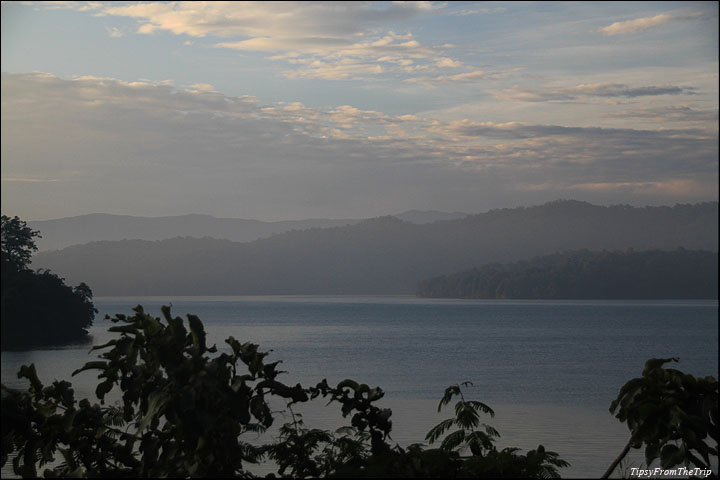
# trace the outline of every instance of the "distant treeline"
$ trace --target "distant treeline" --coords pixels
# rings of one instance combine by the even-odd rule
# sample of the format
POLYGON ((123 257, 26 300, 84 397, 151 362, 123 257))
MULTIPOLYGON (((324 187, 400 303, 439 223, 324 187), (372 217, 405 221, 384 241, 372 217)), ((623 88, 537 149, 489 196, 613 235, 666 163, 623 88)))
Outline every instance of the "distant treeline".
POLYGON ((585 250, 542 256, 529 261, 522 261, 503 265, 495 263, 463 272, 428 279, 419 283, 417 290, 418 296, 442 298, 505 299, 718 299, 718 253, 680 249, 673 251, 652 251, 636 252, 632 250, 592 252, 585 250))

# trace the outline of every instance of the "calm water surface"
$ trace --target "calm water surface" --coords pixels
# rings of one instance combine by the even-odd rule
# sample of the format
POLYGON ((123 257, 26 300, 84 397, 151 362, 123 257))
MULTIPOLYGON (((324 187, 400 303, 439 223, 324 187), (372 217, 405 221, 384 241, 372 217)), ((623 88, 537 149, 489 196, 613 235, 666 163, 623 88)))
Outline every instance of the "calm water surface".
MULTIPOLYGON (((284 382, 313 385, 326 377, 331 384, 349 378, 385 389, 386 395, 381 404, 393 409, 393 440, 403 445, 422 441, 427 430, 451 412, 436 413, 437 403, 447 385, 468 380, 475 384, 466 394, 491 405, 497 417, 485 420, 501 432, 500 445, 531 449, 542 443, 547 449, 559 452, 573 466, 561 472, 566 477, 598 477, 627 442, 627 429, 609 414, 608 406, 626 380, 640 375, 645 361, 652 357, 680 357, 678 368, 698 376, 718 376, 718 301, 486 301, 417 299, 413 297, 187 297, 95 298, 95 303, 100 312, 91 331, 95 345, 111 339, 104 314, 129 313, 135 305, 142 304, 147 312, 160 317, 160 306, 171 303, 173 315, 197 314, 205 324, 209 343, 225 348, 224 339, 231 335, 239 340, 257 342, 263 350, 273 350, 267 361, 283 360, 284 382)), ((2 353, 2 382, 9 386, 21 386, 15 375, 22 364, 35 363, 42 382, 70 378, 70 373, 95 357, 87 345, 2 353)), ((337 428, 342 420, 335 406, 312 405, 306 408, 306 424, 323 428, 337 428)), ((97 378, 91 371, 72 378, 77 394, 92 397, 97 378)))

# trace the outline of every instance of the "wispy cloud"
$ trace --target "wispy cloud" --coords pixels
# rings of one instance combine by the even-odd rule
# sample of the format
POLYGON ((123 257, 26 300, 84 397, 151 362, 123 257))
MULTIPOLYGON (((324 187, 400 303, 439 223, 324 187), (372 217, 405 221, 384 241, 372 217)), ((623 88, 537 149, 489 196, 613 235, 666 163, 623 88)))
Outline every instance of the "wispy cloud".
POLYGON ((462 10, 458 10, 450 12, 449 14, 455 16, 483 15, 486 15, 496 13, 502 13, 508 10, 504 7, 487 7, 480 4, 471 5, 469 8, 463 8, 462 10))
POLYGON ((462 62, 447 56, 446 47, 426 46, 417 41, 412 34, 398 34, 391 31, 379 36, 370 36, 359 42, 349 43, 353 39, 299 38, 260 37, 236 42, 221 42, 215 46, 240 50, 262 51, 277 53, 269 59, 284 61, 294 67, 284 74, 290 78, 318 78, 330 80, 364 80, 390 74, 405 76, 412 76, 424 72, 450 68, 454 69, 463 66, 462 62))
POLYGON ((617 182, 595 183, 584 183, 566 186, 567 190, 574 190, 607 193, 612 193, 625 192, 634 194, 649 195, 657 195, 673 197, 691 196, 700 194, 710 196, 717 195, 717 187, 699 181, 683 179, 654 182, 617 182))
POLYGON ((638 19, 615 22, 599 29, 599 32, 610 36, 615 35, 630 34, 639 32, 674 21, 695 19, 703 15, 702 11, 690 14, 670 14, 666 13, 660 14, 650 17, 638 18, 638 19))
POLYGON ((101 2, 68 1, 46 1, 38 2, 29 1, 25 2, 19 2, 21 3, 50 10, 65 10, 88 11, 100 10, 106 6, 101 2))
POLYGON ((666 106, 647 108, 637 108, 605 113, 603 115, 608 117, 617 118, 636 118, 655 123, 662 123, 666 124, 672 122, 696 123, 706 125, 710 128, 717 129, 718 119, 718 109, 700 109, 685 105, 670 105, 666 106))
POLYGON ((54 178, 47 178, 25 177, 6 177, 4 176, 0 178, 1 182, 16 183, 49 183, 62 181, 62 179, 54 178))
POLYGON ((490 91, 497 99, 528 102, 571 101, 596 97, 623 97, 628 98, 665 95, 696 95, 696 88, 689 86, 677 86, 673 85, 659 86, 631 86, 613 83, 600 83, 596 84, 584 84, 571 87, 550 87, 530 89, 519 87, 490 91))
POLYGON ((474 83, 480 81, 498 77, 503 75, 503 73, 482 71, 483 70, 476 70, 450 75, 419 76, 406 79, 405 81, 411 83, 424 84, 422 85, 432 86, 449 83, 474 83))
POLYGON ((119 38, 124 37, 126 33, 124 29, 117 27, 105 27, 105 29, 108 35, 113 38, 119 38))
POLYGON ((354 2, 342 3, 320 2, 313 3, 301 2, 209 2, 202 4, 195 2, 150 2, 144 3, 120 5, 106 4, 99 14, 135 18, 140 22, 139 33, 150 33, 163 30, 198 37, 212 36, 221 37, 233 37, 240 36, 305 39, 314 38, 336 39, 363 34, 370 28, 390 22, 405 20, 443 7, 431 2, 394 2, 379 8, 367 2, 354 2))

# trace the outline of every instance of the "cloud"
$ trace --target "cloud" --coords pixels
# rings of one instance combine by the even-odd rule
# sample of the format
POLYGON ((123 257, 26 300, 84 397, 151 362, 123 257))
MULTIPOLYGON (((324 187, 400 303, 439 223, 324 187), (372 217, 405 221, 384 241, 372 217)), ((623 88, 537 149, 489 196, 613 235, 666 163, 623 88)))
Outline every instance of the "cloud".
MULTIPOLYGON (((394 2, 387 4, 377 4, 370 2, 151 2, 127 4, 107 4, 93 8, 95 15, 131 18, 138 22, 137 33, 150 35, 162 31, 193 37, 212 37, 218 39, 214 47, 246 51, 270 53, 273 60, 286 62, 289 68, 285 73, 286 78, 312 78, 328 80, 365 80, 393 77, 410 78, 429 72, 462 67, 463 63, 447 54, 452 45, 433 46, 421 44, 410 32, 396 33, 387 27, 443 8, 445 4, 430 2, 394 2)), ((72 4, 63 8, 81 8, 81 4, 72 4)))
POLYGON ((215 92, 215 89, 213 85, 205 83, 197 83, 192 85, 191 85, 189 90, 187 91, 200 92, 215 92))
POLYGON ((650 108, 638 108, 616 112, 608 112, 603 115, 612 118, 637 118, 647 122, 668 124, 676 122, 693 123, 717 130, 718 120, 718 109, 699 109, 686 105, 672 105, 650 108))
POLYGON ((584 84, 571 87, 560 88, 556 87, 547 87, 543 89, 527 89, 516 87, 500 90, 494 90, 490 92, 495 98, 514 101, 533 102, 561 101, 562 102, 599 97, 633 98, 647 96, 672 95, 693 95, 697 93, 694 87, 668 85, 664 86, 643 86, 631 87, 623 84, 609 83, 599 83, 595 84, 584 84))
POLYGON ((331 3, 327 2, 208 2, 201 4, 194 2, 151 2, 125 5, 105 5, 100 14, 136 18, 140 24, 138 32, 149 34, 162 30, 198 37, 212 36, 219 37, 235 37, 239 36, 291 38, 343 38, 364 33, 370 28, 384 23, 403 21, 442 7, 429 2, 394 2, 379 8, 368 2, 331 3))
POLYGON ((651 86, 631 87, 621 84, 593 84, 589 85, 580 85, 563 90, 570 95, 585 96, 612 97, 631 97, 664 95, 689 94, 694 94, 693 88, 689 87, 667 86, 663 87, 651 86))
POLYGON ((634 198, 638 199, 657 198, 675 199, 682 198, 696 199, 717 198, 718 194, 718 188, 716 184, 696 180, 682 179, 674 179, 665 181, 635 182, 623 181, 592 183, 579 183, 575 184, 549 181, 545 183, 519 183, 514 186, 518 191, 535 192, 556 191, 560 192, 565 191, 566 195, 575 196, 579 193, 597 198, 634 198))
POLYGON ((496 13, 502 13, 508 10, 504 7, 497 7, 491 8, 476 6, 472 6, 474 7, 455 11, 449 13, 450 15, 457 16, 480 15, 484 15, 496 13))
MULTIPOLYGON (((440 198, 469 207, 484 199, 516 194, 518 185, 548 185, 542 195, 564 191, 571 186, 628 183, 668 185, 681 180, 706 185, 717 183, 718 132, 689 128, 648 130, 473 121, 443 121, 418 115, 394 115, 350 105, 316 109, 298 102, 262 104, 254 97, 230 97, 201 84, 182 89, 169 85, 86 76, 66 80, 47 74, 2 74, 2 206, 12 210, 42 202, 45 209, 88 213, 92 211, 147 214, 148 205, 156 206, 158 215, 205 211, 218 215, 283 218, 380 214, 407 207, 430 207, 427 199, 440 198)), ((665 199, 698 198, 669 187, 656 193, 665 199)))
POLYGON ((330 80, 367 80, 390 74, 409 76, 428 71, 435 71, 442 68, 457 68, 463 65, 460 61, 445 56, 445 47, 422 46, 411 34, 398 34, 391 31, 381 35, 369 36, 360 42, 351 42, 351 39, 313 37, 309 38, 259 37, 237 42, 221 42, 215 46, 240 50, 261 51, 276 53, 269 59, 285 61, 295 67, 285 72, 287 78, 316 78, 330 80))
POLYGON ((116 27, 105 27, 105 29, 108 35, 113 38, 120 38, 126 35, 124 29, 116 27))
POLYGON ((438 84, 455 83, 474 83, 479 81, 497 77, 502 74, 494 73, 478 70, 451 75, 419 76, 406 79, 405 81, 411 83, 416 83, 428 86, 434 86, 438 84))
POLYGON ((673 180, 654 182, 624 182, 602 183, 587 183, 571 185, 565 187, 569 190, 575 190, 606 193, 614 193, 622 191, 635 194, 646 195, 657 195, 673 197, 690 197, 698 195, 703 195, 710 197, 717 194, 717 188, 705 182, 701 182, 694 180, 678 179, 673 180))
POLYGON ((26 183, 48 183, 62 181, 61 179, 53 178, 40 178, 18 177, 7 177, 3 176, 1 179, 2 182, 15 183, 13 182, 26 183))
POLYGON ((665 13, 656 15, 652 17, 647 17, 624 21, 615 22, 598 30, 599 32, 609 36, 636 33, 642 31, 661 25, 665 24, 671 21, 695 19, 703 15, 702 11, 688 15, 673 15, 665 13))
POLYGON ((65 10, 88 11, 98 10, 103 8, 104 4, 101 2, 66 1, 65 1, 45 1, 41 2, 20 2, 28 5, 37 6, 42 6, 42 8, 50 10, 65 10))

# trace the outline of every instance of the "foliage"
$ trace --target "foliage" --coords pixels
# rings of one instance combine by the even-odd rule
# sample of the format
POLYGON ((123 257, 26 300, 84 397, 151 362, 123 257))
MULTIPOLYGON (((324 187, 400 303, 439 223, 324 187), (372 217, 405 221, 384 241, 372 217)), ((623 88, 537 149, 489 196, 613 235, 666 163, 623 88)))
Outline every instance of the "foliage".
POLYGON ((478 413, 492 413, 491 408, 479 402, 465 400, 458 385, 446 389, 441 406, 460 394, 454 417, 432 429, 427 438, 432 442, 440 439, 447 428, 457 427, 439 449, 426 449, 418 443, 405 448, 389 445, 392 412, 374 404, 384 396, 382 389, 346 379, 333 388, 324 380, 313 387, 288 386, 278 380, 280 362, 265 363, 266 352, 261 352, 255 344, 227 338, 228 351, 220 354, 215 346, 207 347, 203 324, 196 316, 188 315, 188 328, 180 317, 171 317, 169 306, 162 309, 163 319, 148 316, 139 305, 132 316, 118 315, 110 319, 115 325, 109 329, 119 337, 92 349, 104 351, 99 358, 76 371, 93 370, 99 373, 96 394, 101 403, 92 404, 86 399, 77 402, 70 384, 60 380, 45 388, 32 365, 21 369, 19 376, 30 381, 28 393, 2 388, 2 460, 4 465, 14 451, 13 466, 15 473, 30 478, 60 454, 62 462, 43 471, 46 477, 90 476, 143 477, 251 476, 246 467, 268 457, 276 462, 279 474, 295 477, 404 477, 557 476, 557 468, 568 465, 541 446, 523 456, 514 447, 497 451, 491 440, 500 434, 486 424, 481 432, 478 413), (333 432, 307 428, 292 406, 321 398, 340 404, 342 414, 351 423, 333 432), (257 444, 257 434, 268 430, 274 423, 271 401, 284 400, 292 420, 280 427, 276 440, 266 444, 257 444), (120 399, 113 406, 104 403, 115 387, 120 399), (471 450, 471 456, 460 455, 465 446, 471 450))
POLYGON ((39 232, 31 230, 26 223, 16 216, 12 218, 2 214, 1 221, 0 249, 3 269, 26 270, 33 252, 38 250, 33 239, 35 237, 40 237, 39 232))
POLYGON ((519 449, 510 447, 499 450, 493 445, 495 438, 500 437, 499 431, 488 425, 480 422, 480 413, 489 414, 492 418, 495 412, 483 402, 465 400, 461 387, 471 385, 471 382, 464 382, 459 385, 452 385, 447 388, 438 406, 438 411, 451 402, 453 397, 459 396, 460 400, 455 404, 455 416, 441 422, 427 433, 426 440, 432 443, 441 438, 445 431, 453 427, 458 429, 446 436, 442 442, 440 449, 445 451, 458 453, 468 449, 473 454, 460 465, 460 476, 478 477, 497 476, 519 478, 559 478, 558 468, 568 467, 569 463, 559 458, 557 453, 548 451, 540 444, 536 450, 531 450, 525 455, 517 454, 519 449))
POLYGON ((679 466, 699 468, 710 471, 712 456, 717 462, 718 450, 718 381, 712 377, 698 378, 675 369, 663 368, 666 363, 679 361, 676 357, 651 359, 646 362, 641 377, 630 380, 621 388, 617 398, 611 403, 610 410, 621 422, 626 422, 632 436, 623 452, 608 470, 606 476, 610 474, 631 448, 638 449, 645 445, 645 461, 648 466, 658 458, 663 469, 679 466))
POLYGON ((27 270, 20 271, 2 271, 2 303, 1 308, 2 348, 16 348, 34 344, 56 344, 80 339, 86 336, 88 327, 92 324, 96 311, 92 302, 92 292, 88 286, 82 283, 75 288, 65 285, 63 279, 50 272, 34 272, 27 270))
POLYGON ((429 279, 420 282, 417 288, 418 295, 426 297, 537 299, 637 299, 660 298, 718 298, 718 254, 713 252, 685 250, 681 248, 674 251, 654 251, 636 252, 632 250, 592 252, 584 250, 544 256, 525 261, 503 265, 495 263, 486 265, 481 268, 429 279))
POLYGON ((31 230, 17 217, 11 218, 2 216, 2 269, 1 304, 2 348, 15 348, 35 344, 55 344, 83 338, 87 333, 86 329, 92 324, 96 311, 92 302, 92 291, 84 282, 74 288, 64 284, 64 280, 47 270, 34 272, 28 268, 31 253, 37 249, 32 239, 40 234, 31 230))
POLYGON ((449 429, 455 426, 459 429, 444 438, 440 448, 447 451, 451 451, 459 447, 461 448, 468 447, 474 455, 482 455, 483 451, 492 449, 493 439, 500 436, 494 428, 486 424, 482 424, 484 431, 475 429, 480 426, 479 413, 485 413, 494 416, 494 412, 490 407, 479 401, 466 401, 462 393, 461 386, 473 385, 470 381, 462 384, 450 386, 446 389, 438 407, 439 413, 443 406, 449 404, 454 396, 460 396, 461 400, 455 404, 455 417, 444 420, 428 432, 426 439, 431 443, 435 442, 449 429))

